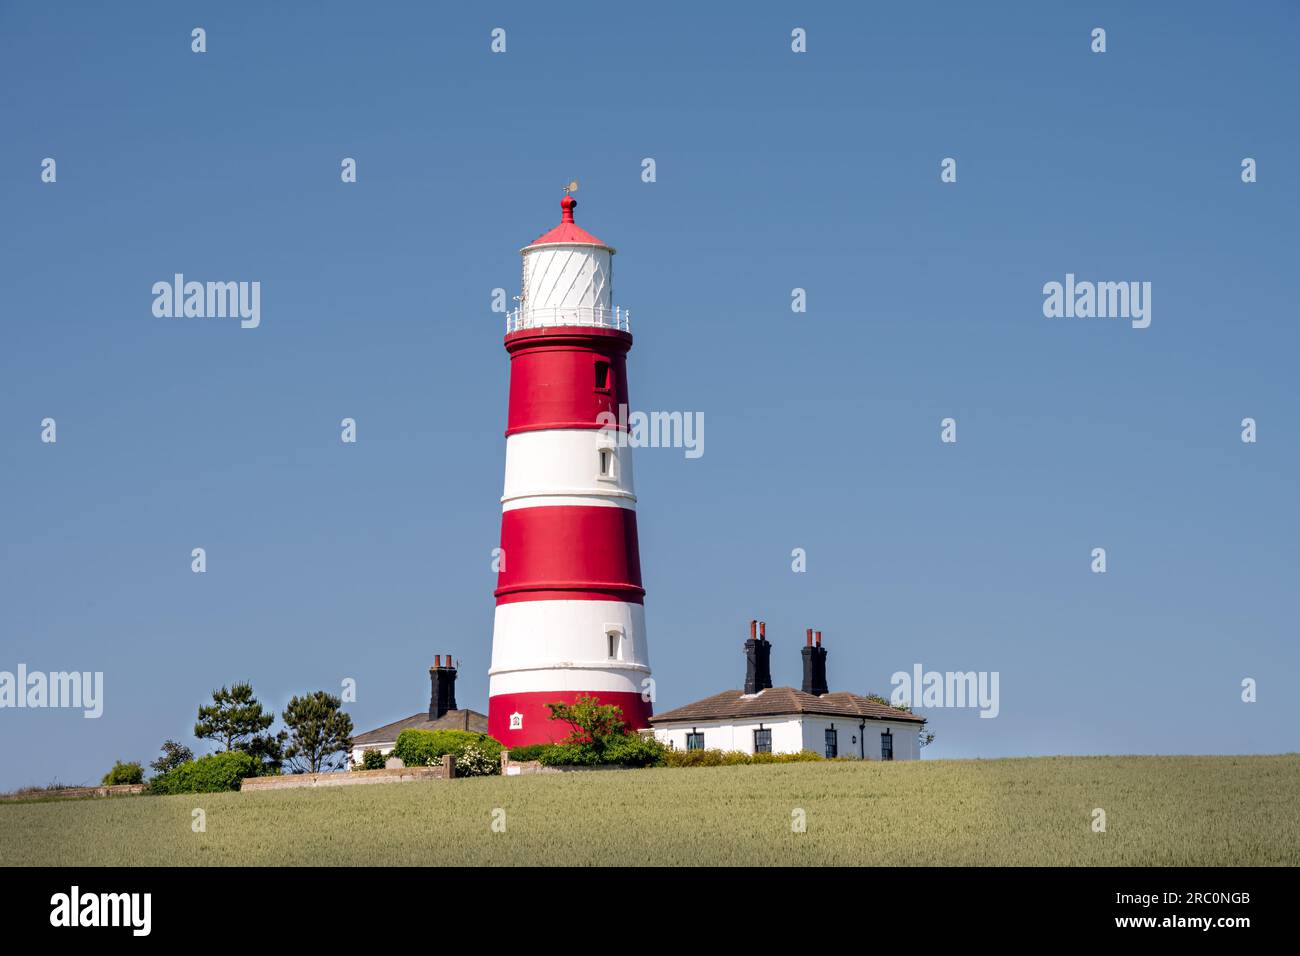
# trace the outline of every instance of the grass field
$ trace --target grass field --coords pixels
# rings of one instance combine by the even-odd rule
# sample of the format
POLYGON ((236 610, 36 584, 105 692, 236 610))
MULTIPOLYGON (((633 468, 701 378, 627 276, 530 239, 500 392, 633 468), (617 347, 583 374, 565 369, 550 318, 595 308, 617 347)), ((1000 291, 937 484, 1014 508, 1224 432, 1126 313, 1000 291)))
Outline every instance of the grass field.
POLYGON ((1119 757, 803 764, 587 773, 170 797, 124 797, 55 802, 0 804, 0 857, 6 865, 227 865, 231 864, 564 865, 943 865, 1253 865, 1300 864, 1300 755, 1259 757, 1119 757), (1106 811, 1106 833, 1092 832, 1093 808, 1106 811), (206 833, 190 829, 195 807, 206 812, 206 833), (792 811, 806 813, 806 833, 791 832, 792 811), (504 810, 505 832, 492 832, 493 812, 504 810))

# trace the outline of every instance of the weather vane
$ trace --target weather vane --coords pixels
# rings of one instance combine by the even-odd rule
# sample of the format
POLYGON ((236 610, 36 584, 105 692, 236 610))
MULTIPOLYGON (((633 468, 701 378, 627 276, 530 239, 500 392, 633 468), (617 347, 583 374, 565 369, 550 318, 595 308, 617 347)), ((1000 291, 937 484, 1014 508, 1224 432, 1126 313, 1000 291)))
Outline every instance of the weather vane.
POLYGON ((564 192, 567 194, 574 192, 578 189, 579 184, 577 179, 572 179, 564 188, 564 192))

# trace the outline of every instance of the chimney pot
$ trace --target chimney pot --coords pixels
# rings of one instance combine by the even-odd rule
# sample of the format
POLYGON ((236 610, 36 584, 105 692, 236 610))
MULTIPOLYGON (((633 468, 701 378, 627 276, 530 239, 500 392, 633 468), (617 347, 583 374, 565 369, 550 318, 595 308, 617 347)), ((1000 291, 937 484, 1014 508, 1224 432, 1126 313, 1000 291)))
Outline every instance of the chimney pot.
POLYGON ((761 621, 759 623, 759 634, 761 640, 766 640, 765 631, 765 622, 761 621))
POLYGON ((435 668, 441 667, 441 655, 435 655, 435 668))
POLYGON ((806 632, 806 646, 812 647, 813 643, 813 630, 809 627, 806 632))
POLYGON ((815 638, 816 646, 820 647, 822 644, 822 632, 819 630, 815 632, 815 638))
POLYGON ((756 634, 757 620, 751 620, 750 625, 750 638, 751 640, 755 639, 756 634))

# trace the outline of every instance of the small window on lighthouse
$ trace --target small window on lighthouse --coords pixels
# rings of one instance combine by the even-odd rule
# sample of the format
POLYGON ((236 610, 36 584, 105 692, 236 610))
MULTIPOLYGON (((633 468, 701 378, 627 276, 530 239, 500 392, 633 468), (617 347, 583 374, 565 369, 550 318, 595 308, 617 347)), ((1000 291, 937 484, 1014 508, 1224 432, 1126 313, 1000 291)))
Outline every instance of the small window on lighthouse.
POLYGON ((613 480, 616 478, 616 458, 614 449, 610 448, 601 448, 599 451, 599 478, 613 480))
POLYGON ((607 628, 608 657, 611 659, 622 659, 622 630, 616 626, 607 628))
POLYGON ((597 361, 595 364, 595 387, 597 390, 608 391, 610 387, 610 363, 603 361, 597 361))

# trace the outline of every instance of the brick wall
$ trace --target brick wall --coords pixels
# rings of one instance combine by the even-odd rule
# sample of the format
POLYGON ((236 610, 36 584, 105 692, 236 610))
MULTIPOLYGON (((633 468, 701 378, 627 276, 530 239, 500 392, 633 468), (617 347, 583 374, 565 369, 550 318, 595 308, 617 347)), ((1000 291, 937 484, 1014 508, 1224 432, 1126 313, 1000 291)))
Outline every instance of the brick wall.
POLYGON ((147 783, 104 786, 69 788, 54 790, 38 790, 0 795, 0 800, 24 800, 52 798, 76 798, 142 794, 149 788, 147 783))
POLYGON ((241 792, 309 787, 356 785, 448 779, 455 778, 454 759, 451 755, 445 755, 441 766, 427 767, 410 767, 364 771, 350 771, 312 774, 291 774, 245 778, 241 784, 241 792))
POLYGON ((545 767, 539 761, 514 761, 509 758, 508 752, 503 751, 501 755, 501 773, 505 776, 511 776, 556 773, 561 772, 556 768, 545 767))
POLYGON ((568 766, 550 767, 542 765, 539 761, 515 761, 510 759, 507 751, 503 751, 501 755, 501 774, 506 776, 602 771, 618 771, 626 768, 614 766, 568 766))

